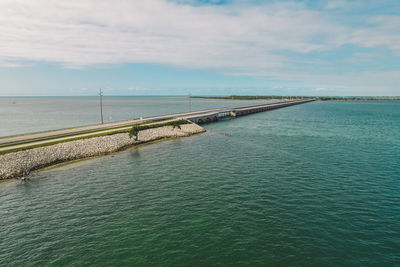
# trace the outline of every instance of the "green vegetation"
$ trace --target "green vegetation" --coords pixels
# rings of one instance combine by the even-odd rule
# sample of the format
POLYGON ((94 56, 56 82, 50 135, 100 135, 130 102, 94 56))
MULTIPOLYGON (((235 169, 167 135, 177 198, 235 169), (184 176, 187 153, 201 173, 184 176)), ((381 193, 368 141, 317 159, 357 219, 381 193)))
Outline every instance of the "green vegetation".
MULTIPOLYGON (((139 130, 138 131, 146 129, 155 128, 166 126, 171 126, 180 128, 180 125, 192 123, 183 119, 181 120, 177 120, 164 122, 162 121, 158 123, 146 122, 141 122, 133 125, 132 130, 126 129, 120 129, 125 128, 130 126, 126 126, 111 128, 111 130, 116 130, 111 132, 94 134, 89 136, 73 138, 74 135, 78 135, 83 133, 76 134, 70 134, 61 137, 72 137, 71 139, 57 141, 40 144, 33 145, 29 145, 24 147, 6 150, 4 151, 0 151, 0 155, 15 152, 27 150, 36 148, 41 147, 49 146, 57 144, 62 143, 79 140, 92 138, 95 137, 107 136, 122 133, 128 133, 132 132, 133 127, 139 130)), ((89 131, 84 133, 95 133, 96 131, 89 131)), ((103 131, 103 129, 96 132, 103 131)), ((131 133, 129 137, 132 137, 131 133)), ((30 141, 25 144, 29 144, 30 141)), ((136 136, 138 135, 132 134, 136 136)), ((137 141, 137 136, 136 139, 137 141)), ((9 145, 12 146, 14 145, 9 145)))
POLYGON ((233 95, 231 96, 214 96, 206 97, 196 96, 192 96, 192 98, 216 99, 227 100, 270 100, 275 99, 279 100, 288 99, 294 100, 295 99, 313 99, 322 101, 335 100, 348 100, 357 101, 380 100, 386 100, 384 101, 393 100, 400 100, 400 97, 388 97, 384 98, 364 97, 332 97, 300 96, 241 96, 233 95))
MULTIPOLYGON (((57 136, 50 138, 53 139, 67 137, 71 137, 83 134, 89 134, 98 132, 106 130, 117 130, 114 132, 97 135, 92 135, 88 138, 93 137, 95 137, 108 135, 118 133, 125 132, 129 132, 129 130, 119 130, 128 127, 132 125, 139 125, 152 123, 152 121, 142 121, 144 122, 139 122, 134 124, 119 126, 108 128, 97 129, 81 131, 80 132, 68 133, 57 136)), ((18 142, 18 145, 27 144, 38 141, 50 140, 48 138, 44 137, 42 138, 37 138, 33 140, 29 140, 18 142)), ((0 148, 9 147, 16 145, 14 144, 9 144, 5 145, 0 145, 0 148)), ((69 139, 65 141, 73 140, 77 140, 75 139, 69 139)), ((164 119, 159 122, 163 121, 165 121, 168 119, 164 119)), ((74 129, 72 128, 65 128, 68 129, 74 129)), ((77 138, 80 139, 86 139, 84 138, 77 138)), ((59 141, 62 142, 64 141, 59 141)), ((1 156, 1 151, 0 154, 1 156)))
POLYGON ((57 141, 40 144, 27 146, 26 147, 18 148, 2 151, 0 151, 0 155, 6 154, 14 152, 22 151, 36 148, 40 147, 44 147, 67 142, 79 140, 87 139, 95 137, 107 136, 122 133, 126 133, 130 130, 116 130, 116 131, 105 133, 101 133, 93 135, 82 137, 78 137, 70 139, 57 141))
POLYGON ((183 119, 179 119, 181 120, 176 120, 160 123, 151 124, 143 125, 134 125, 129 132, 129 136, 132 138, 134 136, 135 136, 135 140, 138 140, 138 133, 143 130, 149 129, 162 127, 167 126, 173 126, 173 128, 176 128, 181 129, 181 127, 180 126, 184 124, 190 124, 191 122, 187 120, 183 119))

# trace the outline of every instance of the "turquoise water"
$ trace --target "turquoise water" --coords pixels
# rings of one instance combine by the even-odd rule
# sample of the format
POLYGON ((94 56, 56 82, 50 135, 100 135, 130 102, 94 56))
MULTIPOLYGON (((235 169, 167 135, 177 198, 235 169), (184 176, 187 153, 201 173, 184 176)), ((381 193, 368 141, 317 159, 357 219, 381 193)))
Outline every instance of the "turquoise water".
MULTIPOLYGON (((100 123, 100 106, 99 97, 0 97, 0 136, 6 136, 41 131, 59 129, 100 123)), ((126 120, 143 117, 176 113, 185 112, 189 111, 189 107, 193 111, 213 108, 226 107, 259 103, 272 102, 267 100, 251 101, 220 100, 202 99, 193 98, 189 101, 189 97, 106 97, 103 98, 103 114, 104 122, 109 122, 126 120)))
POLYGON ((399 265, 400 258, 400 102, 313 102, 208 125, 206 134, 162 142, 130 149, 112 155, 83 161, 34 173, 28 183, 16 181, 0 183, 0 266, 63 265, 86 266, 144 265, 151 266, 199 265, 206 266, 249 265, 307 265, 312 266, 335 265, 399 265))

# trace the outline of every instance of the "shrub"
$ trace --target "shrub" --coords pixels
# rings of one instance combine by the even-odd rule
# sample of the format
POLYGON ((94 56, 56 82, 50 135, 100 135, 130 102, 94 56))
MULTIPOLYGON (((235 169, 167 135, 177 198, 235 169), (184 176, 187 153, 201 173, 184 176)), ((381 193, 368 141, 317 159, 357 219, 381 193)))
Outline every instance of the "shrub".
POLYGON ((173 128, 176 128, 181 129, 181 125, 188 124, 192 123, 190 122, 189 121, 184 119, 179 119, 181 120, 176 120, 162 123, 147 125, 134 125, 129 132, 129 135, 131 139, 134 135, 136 142, 138 139, 138 135, 140 131, 148 129, 157 128, 167 126, 173 126, 173 128))

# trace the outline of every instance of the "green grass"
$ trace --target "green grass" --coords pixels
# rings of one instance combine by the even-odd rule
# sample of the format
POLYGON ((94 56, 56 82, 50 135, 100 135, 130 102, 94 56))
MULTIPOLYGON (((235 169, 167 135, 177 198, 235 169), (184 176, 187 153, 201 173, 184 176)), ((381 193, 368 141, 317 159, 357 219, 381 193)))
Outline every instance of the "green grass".
MULTIPOLYGON (((172 121, 158 123, 150 122, 141 122, 133 125, 131 129, 117 130, 119 129, 129 127, 129 126, 118 127, 105 130, 110 130, 114 129, 116 130, 111 132, 105 133, 101 133, 83 137, 78 137, 65 140, 50 142, 43 144, 32 145, 20 148, 10 149, 11 150, 0 151, 0 155, 3 155, 9 153, 27 150, 36 148, 41 147, 49 146, 61 143, 92 138, 94 137, 98 137, 112 135, 122 133, 130 133, 134 127, 140 131, 141 130, 155 128, 167 126, 171 126, 180 128, 180 125, 186 124, 190 124, 192 122, 185 120, 176 120, 172 121)), ((69 136, 56 137, 59 138, 67 137, 72 135, 67 135, 69 136)), ((84 133, 78 133, 81 134, 86 134, 92 132, 86 132, 84 133)), ((104 131, 104 129, 99 131, 104 131)), ((133 136, 130 134, 131 138, 133 136)), ((136 138, 135 140, 137 140, 137 136, 136 138)), ((95 132, 97 131, 92 131, 95 132)))
POLYGON ((62 143, 79 140, 87 139, 95 137, 107 136, 110 135, 122 133, 127 133, 130 131, 127 129, 125 130, 121 130, 115 131, 108 133, 102 133, 88 136, 84 137, 79 137, 66 140, 62 140, 58 141, 50 142, 42 144, 33 145, 20 148, 17 148, 4 151, 0 151, 0 155, 1 155, 14 152, 22 151, 36 148, 41 147, 49 146, 57 144, 62 143))
MULTIPOLYGON (((94 133, 107 130, 116 130, 134 125, 140 125, 152 123, 154 122, 150 121, 146 121, 144 122, 139 122, 134 124, 121 126, 118 126, 105 129, 98 129, 83 131, 76 133, 63 134, 59 136, 52 138, 53 139, 59 138, 70 137, 83 134, 87 134, 94 133)), ((41 141, 49 140, 50 139, 42 138, 38 138, 38 139, 23 141, 18 143, 18 145, 27 144, 34 142, 41 141)), ((14 146, 16 144, 10 144, 8 145, 0 146, 0 148, 5 148, 10 146, 14 146)), ((1 156, 1 151, 0 154, 1 156)))

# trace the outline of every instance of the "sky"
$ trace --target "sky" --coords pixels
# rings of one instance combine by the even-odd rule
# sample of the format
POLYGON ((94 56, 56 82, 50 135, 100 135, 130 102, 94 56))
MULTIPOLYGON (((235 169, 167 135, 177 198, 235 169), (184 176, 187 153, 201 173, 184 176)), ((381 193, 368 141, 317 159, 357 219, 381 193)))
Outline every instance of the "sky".
POLYGON ((400 96, 400 0, 334 0, 328 1, 306 0, 281 1, 267 0, 73 0, 66 1, 51 0, 0 0, 0 96, 75 96, 96 95, 100 87, 106 95, 284 95, 369 96, 400 96))

